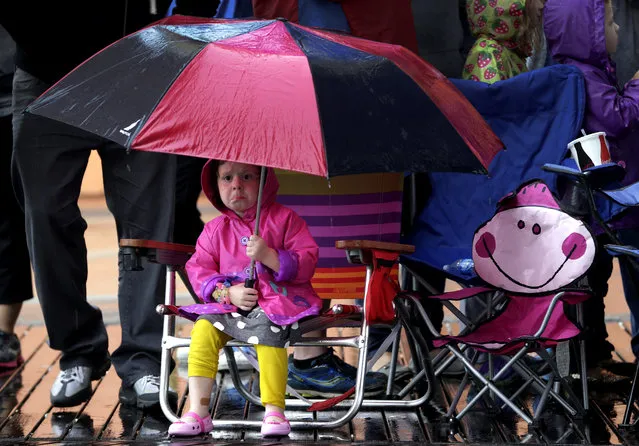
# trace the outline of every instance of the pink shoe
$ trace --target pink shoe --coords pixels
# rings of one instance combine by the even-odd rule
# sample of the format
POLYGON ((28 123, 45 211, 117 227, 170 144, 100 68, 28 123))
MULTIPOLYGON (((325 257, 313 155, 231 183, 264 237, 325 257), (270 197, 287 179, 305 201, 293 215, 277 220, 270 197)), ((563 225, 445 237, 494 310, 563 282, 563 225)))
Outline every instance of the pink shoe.
POLYGON ((273 436, 286 436, 290 433, 291 429, 289 422, 284 415, 276 411, 272 411, 265 414, 264 419, 265 420, 270 417, 275 417, 280 419, 280 422, 275 422, 271 421, 269 422, 263 421, 261 429, 261 433, 262 437, 273 436))
POLYGON ((182 416, 181 419, 171 424, 168 430, 168 435, 179 436, 195 436, 204 433, 210 433, 213 429, 213 422, 210 416, 203 418, 193 412, 188 412, 182 416), (187 418, 192 418, 198 421, 183 421, 187 418))

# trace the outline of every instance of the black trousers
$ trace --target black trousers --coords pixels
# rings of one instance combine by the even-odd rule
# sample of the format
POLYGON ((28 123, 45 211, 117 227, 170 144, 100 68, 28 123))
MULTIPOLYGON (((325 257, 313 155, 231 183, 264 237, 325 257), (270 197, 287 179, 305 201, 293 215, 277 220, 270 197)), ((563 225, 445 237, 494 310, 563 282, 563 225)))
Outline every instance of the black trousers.
MULTIPOLYGON (((62 352, 60 363, 62 369, 77 365, 98 366, 108 355, 108 339, 100 310, 86 301, 87 251, 84 235, 87 226, 78 206, 81 184, 91 150, 97 150, 101 159, 107 205, 115 220, 118 238, 137 238, 170 241, 172 237, 176 170, 174 156, 145 152, 127 151, 122 147, 91 134, 46 118, 21 112, 50 86, 18 68, 14 77, 14 134, 15 142, 13 166, 19 174, 24 194, 27 240, 35 275, 36 289, 40 300, 51 347, 62 352)), ((122 335, 121 345, 112 353, 113 364, 124 385, 129 386, 142 376, 159 373, 161 347, 162 319, 155 311, 156 305, 164 300, 165 267, 155 264, 145 264, 143 271, 125 271, 119 254, 118 300, 122 335)))
POLYGON ((204 228, 204 224, 201 218, 201 214, 197 207, 197 202, 202 189, 200 180, 202 169, 207 160, 203 158, 190 157, 186 156, 177 156, 176 194, 175 207, 174 234, 173 241, 176 243, 195 245, 198 238, 204 228))
POLYGON ((0 117, 0 194, 3 204, 0 210, 0 304, 9 304, 20 303, 33 297, 31 271, 26 239, 24 214, 14 193, 11 180, 12 134, 12 120, 11 115, 0 117))

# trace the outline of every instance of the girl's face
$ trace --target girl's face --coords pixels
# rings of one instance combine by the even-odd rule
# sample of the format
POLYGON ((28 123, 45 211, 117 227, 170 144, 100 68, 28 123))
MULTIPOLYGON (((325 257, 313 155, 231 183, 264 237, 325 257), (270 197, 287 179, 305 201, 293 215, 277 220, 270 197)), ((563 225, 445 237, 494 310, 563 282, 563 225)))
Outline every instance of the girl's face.
POLYGON ((229 162, 225 162, 218 167, 217 183, 220 197, 224 205, 241 217, 250 208, 256 204, 258 194, 260 170, 257 166, 239 163, 229 162))
POLYGON ((605 27, 606 49, 609 54, 613 54, 617 51, 619 25, 615 23, 614 18, 612 3, 611 1, 605 3, 605 27))

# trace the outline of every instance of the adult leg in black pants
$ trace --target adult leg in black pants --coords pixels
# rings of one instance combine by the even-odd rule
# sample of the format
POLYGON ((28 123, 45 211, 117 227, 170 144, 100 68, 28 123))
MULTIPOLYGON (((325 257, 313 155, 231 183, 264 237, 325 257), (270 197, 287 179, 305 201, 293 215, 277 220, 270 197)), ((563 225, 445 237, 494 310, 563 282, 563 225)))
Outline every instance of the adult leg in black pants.
MULTIPOLYGON (((107 335, 100 310, 87 302, 86 290, 87 270, 87 253, 84 235, 87 226, 77 205, 81 184, 91 150, 96 148, 102 159, 105 191, 108 206, 116 221, 118 237, 162 240, 171 241, 175 183, 175 157, 151 153, 127 152, 121 147, 90 134, 39 116, 21 114, 25 107, 51 85, 18 68, 14 78, 14 163, 19 173, 24 191, 27 239, 35 274, 35 282, 52 348, 61 351, 60 372, 52 388, 51 401, 54 406, 72 406, 86 400, 91 394, 90 381, 101 377, 110 366, 107 335)), ((135 402, 141 408, 158 402, 157 382, 160 366, 162 319, 155 314, 155 306, 163 300, 165 275, 163 267, 155 264, 144 265, 143 271, 125 271, 120 257, 118 298, 122 329, 122 343, 113 354, 113 362, 122 382, 121 400, 126 403, 135 402)))
MULTIPOLYGON (((16 367, 22 359, 21 355, 20 342, 14 332, 15 325, 19 316, 23 302, 33 296, 31 281, 31 270, 27 247, 23 213, 11 183, 11 162, 13 146, 12 125, 12 84, 15 54, 15 44, 6 30, 0 25, 0 194, 3 198, 3 205, 0 214, 0 368, 4 369, 16 367)), ((21 190, 16 192, 21 194, 21 190)))
POLYGON ((176 190, 174 226, 174 233, 173 242, 191 245, 195 244, 204 227, 200 212, 197 207, 197 202, 201 192, 201 180, 200 180, 202 169, 208 159, 184 156, 177 156, 176 190))
MULTIPOLYGON (((592 384, 612 385, 617 384, 628 384, 629 378, 619 373, 623 373, 623 365, 612 360, 612 354, 614 347, 608 340, 608 334, 605 321, 605 299, 609 288, 608 284, 613 268, 612 258, 603 246, 609 242, 606 235, 597 236, 598 251, 591 268, 586 278, 586 283, 593 292, 592 297, 583 303, 583 317, 584 323, 583 334, 586 344, 586 362, 589 378, 592 384)), ((570 307, 569 311, 574 314, 574 309, 570 307)))
POLYGON ((12 188, 10 171, 12 147, 12 119, 10 114, 0 118, 0 164, 2 171, 0 175, 0 194, 3 198, 3 205, 0 214, 0 369, 12 368, 17 366, 21 360, 20 342, 14 332, 15 325, 24 301, 33 297, 32 287, 31 270, 26 241, 24 215, 12 188))

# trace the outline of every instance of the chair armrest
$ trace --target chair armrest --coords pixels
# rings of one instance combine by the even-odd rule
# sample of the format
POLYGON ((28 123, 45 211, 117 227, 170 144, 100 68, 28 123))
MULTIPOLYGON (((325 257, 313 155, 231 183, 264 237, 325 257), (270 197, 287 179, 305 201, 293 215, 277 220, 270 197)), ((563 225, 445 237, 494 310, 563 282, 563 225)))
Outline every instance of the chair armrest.
POLYGON ((621 166, 615 163, 607 163, 587 169, 583 172, 567 166, 552 164, 545 164, 542 168, 543 170, 568 177, 576 181, 580 180, 585 182, 594 189, 599 189, 621 181, 625 175, 625 169, 621 166))
POLYGON ((339 240, 335 242, 335 247, 338 249, 344 249, 350 263, 368 265, 372 263, 372 258, 371 251, 373 250, 390 252, 400 254, 409 254, 415 252, 415 247, 411 245, 365 240, 339 240))
POLYGON ((139 239, 120 239, 119 245, 123 256, 124 268, 127 270, 142 270, 141 262, 141 258, 146 257, 150 262, 174 266, 184 266, 190 257, 196 251, 194 246, 160 241, 139 239))
POLYGON ((381 242, 366 240, 340 240, 335 242, 335 247, 338 249, 356 249, 379 250, 393 252, 400 254, 407 254, 415 252, 415 246, 411 245, 385 242, 381 242))
POLYGON ((623 255, 627 255, 631 256, 635 258, 639 258, 639 250, 633 246, 620 245, 606 244, 605 249, 614 256, 623 255))

